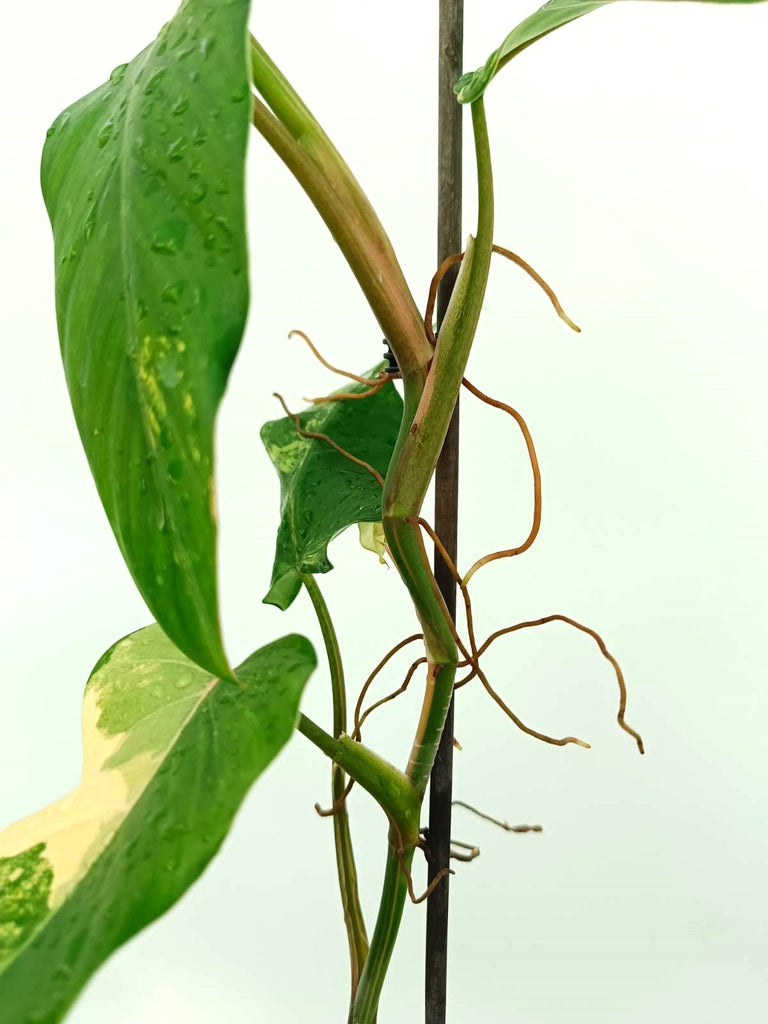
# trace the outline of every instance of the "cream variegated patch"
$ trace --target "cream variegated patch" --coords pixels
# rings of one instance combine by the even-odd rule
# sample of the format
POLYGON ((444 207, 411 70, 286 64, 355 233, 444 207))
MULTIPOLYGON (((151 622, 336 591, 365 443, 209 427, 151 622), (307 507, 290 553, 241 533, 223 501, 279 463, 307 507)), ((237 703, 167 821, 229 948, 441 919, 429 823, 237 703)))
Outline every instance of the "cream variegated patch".
POLYGON ((83 776, 79 787, 53 804, 0 832, 0 859, 15 856, 41 843, 45 844, 45 857, 54 873, 49 896, 49 910, 59 906, 107 846, 173 746, 185 724, 218 681, 185 659, 155 625, 121 640, 94 671, 85 692, 83 706, 83 776), (112 732, 115 722, 130 721, 130 727, 120 732, 112 732), (140 707, 139 716, 131 712, 140 707))

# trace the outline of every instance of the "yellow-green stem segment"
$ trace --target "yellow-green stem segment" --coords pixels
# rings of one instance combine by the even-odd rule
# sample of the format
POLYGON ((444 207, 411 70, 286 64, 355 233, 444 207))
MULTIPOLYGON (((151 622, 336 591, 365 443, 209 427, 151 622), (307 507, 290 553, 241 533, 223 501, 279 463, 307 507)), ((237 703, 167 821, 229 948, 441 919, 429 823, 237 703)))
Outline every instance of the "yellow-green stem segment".
MULTIPOLYGON (((359 896, 357 872, 346 804, 342 802, 333 817, 334 838, 338 879, 350 957, 350 1009, 353 1005, 359 980, 368 952, 368 939, 359 896)), ((333 711, 333 735, 337 739, 346 732, 346 693, 343 663, 336 633, 328 607, 314 575, 305 574, 302 580, 315 610, 321 630, 327 655, 330 673, 333 711)), ((344 769, 332 762, 331 773, 331 796, 334 807, 342 797, 347 782, 344 769)))

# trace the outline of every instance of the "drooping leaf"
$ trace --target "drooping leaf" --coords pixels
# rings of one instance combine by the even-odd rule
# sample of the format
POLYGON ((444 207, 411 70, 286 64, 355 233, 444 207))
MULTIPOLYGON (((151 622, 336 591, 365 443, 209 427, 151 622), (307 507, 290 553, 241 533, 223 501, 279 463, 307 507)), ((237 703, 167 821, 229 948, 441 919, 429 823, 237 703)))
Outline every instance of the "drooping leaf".
MULTIPOLYGON (((351 462, 323 441, 300 437, 293 419, 284 418, 264 424, 261 433, 262 440, 279 475, 281 487, 281 517, 270 589, 263 601, 286 610, 300 591, 300 574, 325 573, 332 569, 327 552, 329 542, 350 525, 363 522, 379 522, 382 517, 380 486, 368 470, 351 462)), ((393 384, 388 382, 377 394, 362 399, 324 403, 299 413, 303 430, 326 434, 345 450, 371 465, 384 477, 387 471, 402 417, 402 401, 393 384)), ((339 390, 344 392, 361 393, 368 389, 363 385, 355 384, 339 390)), ((381 364, 364 376, 374 377, 385 365, 381 364)))
POLYGON ((95 668, 86 687, 83 713, 84 763, 81 787, 50 807, 0 833, 0 1018, 4 1024, 57 1024, 93 972, 121 944, 166 911, 197 878, 218 849, 247 790, 292 735, 302 690, 317 661, 310 642, 299 635, 287 636, 257 651, 237 669, 238 682, 217 680, 188 660, 154 624, 122 639, 105 654, 95 668))
MULTIPOLYGON (((459 102, 470 103, 481 97, 492 79, 501 68, 532 43, 553 31, 599 8, 607 6, 617 0, 604 0, 597 2, 590 0, 551 0, 515 27, 507 36, 499 48, 492 53, 483 67, 463 75, 457 82, 455 88, 459 102)), ((740 4, 761 2, 761 0, 702 0, 702 2, 740 4)))
POLYGON ((243 331, 248 303, 247 257, 244 220, 244 164, 250 112, 246 40, 249 0, 187 0, 151 45, 128 64, 115 69, 109 81, 65 111, 50 128, 42 159, 42 185, 55 239, 57 316, 63 361, 76 420, 102 502, 130 571, 154 616, 177 646, 215 675, 228 673, 218 622, 215 555, 216 523, 213 471, 213 423, 243 331))

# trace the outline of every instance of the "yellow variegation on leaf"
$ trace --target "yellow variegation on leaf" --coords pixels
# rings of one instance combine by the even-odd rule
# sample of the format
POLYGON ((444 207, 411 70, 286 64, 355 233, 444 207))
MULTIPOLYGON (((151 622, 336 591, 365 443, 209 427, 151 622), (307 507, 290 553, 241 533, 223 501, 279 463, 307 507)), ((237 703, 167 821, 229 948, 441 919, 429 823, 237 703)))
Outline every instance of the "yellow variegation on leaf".
POLYGON ((238 682, 217 679, 187 659, 154 624, 119 641, 100 659, 86 686, 83 710, 84 773, 79 788, 52 805, 0 833, 0 1018, 4 1024, 53 1024, 61 1018, 91 974, 114 949, 169 908, 195 880, 217 850, 247 789, 288 740, 296 722, 301 692, 316 663, 311 643, 301 636, 287 636, 257 651, 237 669, 238 682))

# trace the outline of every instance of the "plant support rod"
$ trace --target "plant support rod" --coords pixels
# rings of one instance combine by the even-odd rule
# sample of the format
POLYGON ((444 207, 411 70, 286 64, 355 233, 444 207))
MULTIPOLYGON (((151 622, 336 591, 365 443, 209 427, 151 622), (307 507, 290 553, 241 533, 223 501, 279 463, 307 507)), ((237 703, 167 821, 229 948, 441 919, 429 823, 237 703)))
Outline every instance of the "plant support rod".
MULTIPOLYGON (((438 209, 437 264, 462 248, 462 108, 456 100, 453 87, 462 70, 463 30, 463 0, 440 0, 439 12, 438 109, 438 209)), ((429 845, 430 852, 429 879, 430 884, 441 869, 449 867, 453 763, 454 703, 452 699, 430 780, 429 845)), ((430 894, 427 906, 425 965, 425 1024, 444 1024, 446 1015, 448 911, 449 907, 449 875, 430 894)), ((435 487, 435 528, 454 564, 457 560, 459 459, 459 402, 458 398, 436 470, 435 487)), ((435 552, 435 577, 449 613, 456 620, 456 586, 448 567, 435 552)), ((458 268, 444 278, 438 294, 437 319, 439 329, 447 309, 457 272, 458 268)))

